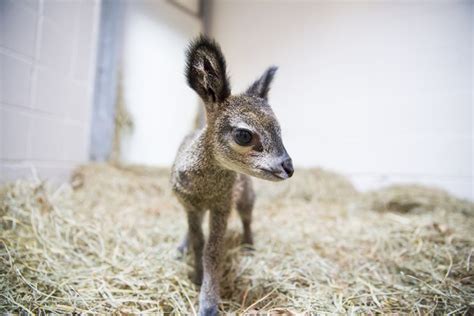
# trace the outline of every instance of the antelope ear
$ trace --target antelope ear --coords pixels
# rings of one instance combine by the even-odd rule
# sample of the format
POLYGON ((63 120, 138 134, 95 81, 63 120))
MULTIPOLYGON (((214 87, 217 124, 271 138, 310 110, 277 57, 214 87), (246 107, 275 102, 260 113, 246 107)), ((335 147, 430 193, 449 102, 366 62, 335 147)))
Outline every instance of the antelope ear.
POLYGON ((186 54, 187 55, 186 74, 187 81, 190 87, 201 97, 205 104, 223 102, 226 98, 230 96, 230 85, 228 77, 226 73, 226 62, 219 46, 215 41, 201 35, 190 44, 186 54))
POLYGON ((278 67, 274 66, 270 66, 264 73, 261 77, 257 80, 247 89, 246 94, 249 95, 256 96, 265 99, 266 101, 268 97, 268 93, 270 89, 270 85, 272 81, 276 71, 277 71, 278 67))

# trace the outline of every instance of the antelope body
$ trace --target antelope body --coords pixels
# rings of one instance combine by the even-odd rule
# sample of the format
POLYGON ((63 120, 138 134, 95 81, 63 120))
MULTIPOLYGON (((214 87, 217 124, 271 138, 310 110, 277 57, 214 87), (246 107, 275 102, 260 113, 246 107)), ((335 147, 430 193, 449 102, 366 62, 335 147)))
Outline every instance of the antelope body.
POLYGON ((181 251, 189 245, 194 254, 194 270, 193 281, 201 286, 199 302, 199 315, 216 315, 218 311, 219 295, 219 264, 228 217, 232 208, 236 207, 241 217, 243 225, 243 243, 252 245, 251 217, 255 198, 250 176, 278 182, 291 177, 293 173, 292 162, 282 143, 279 124, 267 101, 270 84, 276 71, 276 67, 271 67, 242 94, 232 96, 224 57, 218 44, 211 39, 201 36, 191 43, 187 52, 186 77, 189 85, 202 99, 205 107, 206 121, 204 126, 186 137, 179 148, 172 170, 171 179, 173 191, 186 211, 188 220, 188 232, 181 251), (209 210, 210 229, 208 241, 205 242, 202 226, 203 215, 209 210))

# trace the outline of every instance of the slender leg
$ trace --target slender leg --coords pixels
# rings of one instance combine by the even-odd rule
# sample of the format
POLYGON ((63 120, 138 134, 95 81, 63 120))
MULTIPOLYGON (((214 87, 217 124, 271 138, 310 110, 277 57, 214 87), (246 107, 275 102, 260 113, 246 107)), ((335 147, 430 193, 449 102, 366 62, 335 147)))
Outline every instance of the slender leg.
POLYGON ((202 261, 204 242, 204 235, 202 229, 202 224, 203 212, 199 211, 188 211, 187 215, 188 217, 188 233, 187 237, 190 244, 193 250, 194 256, 194 273, 192 276, 192 281, 199 286, 202 282, 203 270, 203 259, 202 261))
POLYGON ((253 190, 252 185, 249 178, 245 178, 247 179, 243 179, 243 190, 241 194, 238 198, 236 202, 236 207, 240 215, 243 227, 243 234, 242 243, 246 245, 253 245, 253 236, 251 228, 252 212, 255 200, 255 194, 253 190))
POLYGON ((199 315, 213 316, 218 314, 219 294, 219 264, 221 256, 224 237, 227 225, 227 221, 230 210, 230 206, 229 208, 221 211, 215 211, 210 213, 210 232, 208 241, 205 248, 203 260, 204 268, 203 282, 200 294, 200 304, 199 315))
POLYGON ((249 205, 245 205, 244 207, 238 207, 238 211, 240 215, 243 227, 243 231, 242 244, 247 245, 253 245, 253 236, 251 228, 253 204, 249 205))

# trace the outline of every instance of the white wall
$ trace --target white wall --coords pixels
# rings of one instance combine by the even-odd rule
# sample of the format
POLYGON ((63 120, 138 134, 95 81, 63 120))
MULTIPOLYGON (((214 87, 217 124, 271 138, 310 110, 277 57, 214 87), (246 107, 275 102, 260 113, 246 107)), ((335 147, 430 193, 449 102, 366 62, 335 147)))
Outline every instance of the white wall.
POLYGON ((127 162, 169 166, 173 160, 180 142, 187 133, 191 130, 197 107, 198 100, 194 92, 187 87, 184 75, 185 56, 184 52, 190 40, 200 32, 201 28, 200 20, 166 1, 146 2, 136 2, 128 2, 126 10, 123 61, 123 83, 125 103, 133 119, 135 128, 129 139, 123 141, 122 159, 127 162))
POLYGON ((0 182, 31 176, 34 167, 41 177, 58 178, 65 179, 72 167, 88 159, 90 112, 92 97, 99 5, 97 1, 85 0, 66 1, 0 0, 0 182))
POLYGON ((397 2, 393 1, 347 2, 321 1, 250 1, 226 0, 213 2, 211 32, 221 44, 228 61, 234 92, 241 91, 269 65, 274 64, 280 66, 270 97, 270 102, 281 122, 285 143, 297 166, 321 166, 345 172, 362 190, 394 182, 419 182, 441 186, 458 195, 473 199, 473 120, 472 105, 473 1, 417 1, 397 2))

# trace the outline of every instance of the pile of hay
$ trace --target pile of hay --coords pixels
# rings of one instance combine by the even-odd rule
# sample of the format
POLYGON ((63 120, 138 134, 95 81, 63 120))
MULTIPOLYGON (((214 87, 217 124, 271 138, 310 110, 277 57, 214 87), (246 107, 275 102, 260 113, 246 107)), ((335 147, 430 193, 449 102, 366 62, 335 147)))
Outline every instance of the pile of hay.
MULTIPOLYGON (((251 253, 240 248, 241 227, 237 216, 233 214, 227 236, 227 249, 223 264, 221 311, 242 313, 269 312, 273 313, 298 312, 356 313, 366 314, 385 313, 437 313, 468 314, 474 312, 474 274, 472 265, 474 248, 474 207, 472 203, 456 199, 442 191, 421 187, 394 187, 364 194, 358 193, 344 177, 321 170, 298 171, 291 180, 280 183, 257 182, 258 200, 254 213, 255 251, 251 253)), ((111 313, 153 312, 187 314, 196 312, 199 289, 186 277, 191 268, 191 256, 179 259, 176 247, 186 231, 185 215, 169 190, 167 171, 148 168, 90 165, 77 169, 70 184, 55 187, 37 180, 12 183, 0 189, 0 312, 111 313)))

